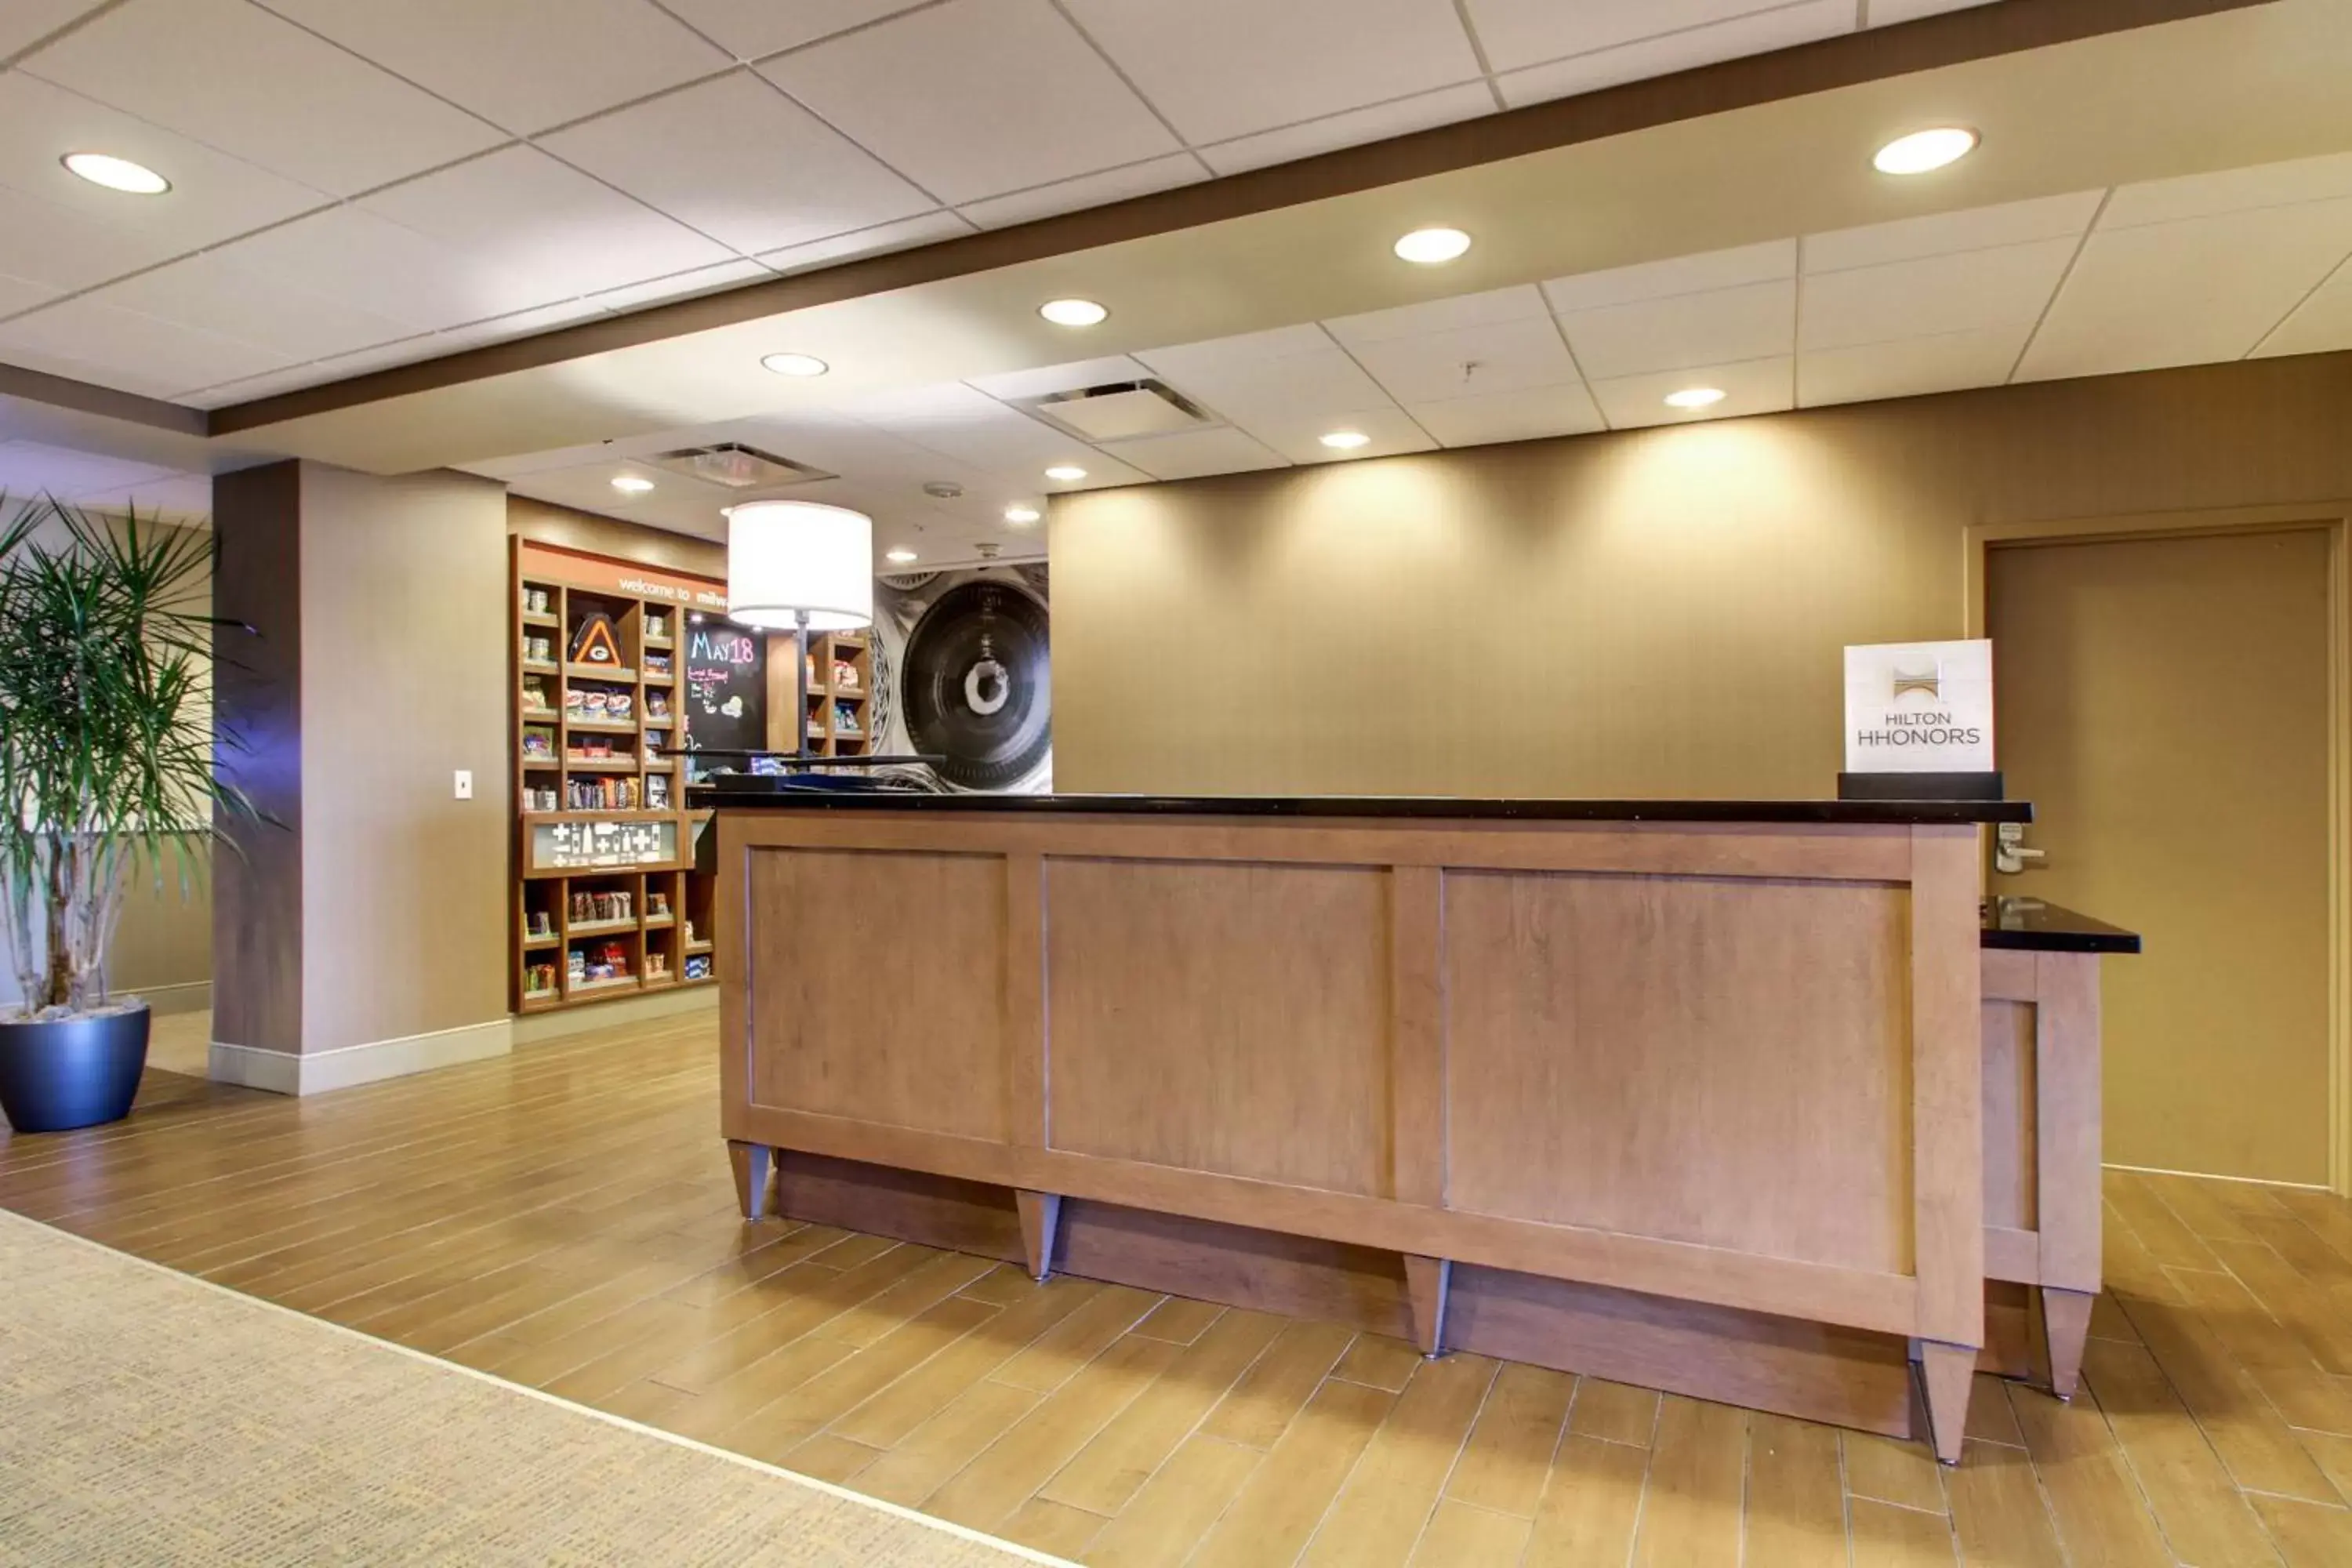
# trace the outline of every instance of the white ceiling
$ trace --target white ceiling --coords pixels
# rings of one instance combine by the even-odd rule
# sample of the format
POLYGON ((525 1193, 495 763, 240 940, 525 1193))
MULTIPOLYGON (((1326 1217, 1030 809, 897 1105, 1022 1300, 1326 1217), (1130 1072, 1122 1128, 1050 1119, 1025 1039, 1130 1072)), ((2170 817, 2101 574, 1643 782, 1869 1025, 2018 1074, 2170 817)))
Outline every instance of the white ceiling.
POLYGON ((5 0, 0 30, 0 361, 211 407, 772 275, 1092 205, 1573 92, 1981 2, 1975 0, 5 0), (63 153, 95 149, 137 159, 174 180, 171 195, 152 201, 97 190, 59 168, 63 153))
POLYGON ((940 564, 971 558, 983 539, 1015 555, 1042 550, 1042 537, 1002 523, 1003 507, 1072 489, 1769 412, 2038 380, 2352 347, 2352 152, 2243 170, 2119 186, 1811 235, 1231 337, 871 397, 825 414, 744 421, 478 466, 525 493, 716 536, 725 492, 647 468, 657 490, 625 503, 609 487, 627 458, 710 439, 739 438, 842 475, 841 480, 791 490, 872 511, 885 537, 940 564), (1211 426, 1180 435, 1085 445, 1017 406, 1049 393, 1156 376, 1211 413, 1211 426), (1668 393, 1703 384, 1727 394, 1712 409, 1686 414, 1664 403, 1668 393), (1088 470, 1080 484, 1051 484, 1043 468, 1067 460, 1088 470), (942 505, 920 492, 934 479, 962 484, 966 497, 942 505), (1322 447, 1318 437, 1346 428, 1370 439, 1346 453, 1322 447))

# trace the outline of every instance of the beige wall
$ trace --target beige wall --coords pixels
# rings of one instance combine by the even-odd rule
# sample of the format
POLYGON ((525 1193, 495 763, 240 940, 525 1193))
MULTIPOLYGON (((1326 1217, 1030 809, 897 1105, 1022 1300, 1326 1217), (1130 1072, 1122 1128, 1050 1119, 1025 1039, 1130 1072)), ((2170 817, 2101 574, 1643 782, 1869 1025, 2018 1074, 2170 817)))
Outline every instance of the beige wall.
POLYGON ((302 626, 304 1049, 312 1051, 449 1029, 506 1016, 509 833, 505 489, 501 484, 446 471, 386 479, 308 463, 302 467, 302 626), (454 771, 473 772, 474 799, 454 799, 454 771))
POLYGON ((2039 385, 1097 492, 1056 500, 1051 516, 1057 784, 1072 791, 1629 796, 1814 796, 1832 794, 1840 758, 1840 649, 1845 643, 1958 636, 1963 628, 1963 531, 1970 523, 2352 497, 2352 356, 2342 353, 2039 385))
POLYGON ((221 864, 217 926, 220 978, 215 1039, 275 1052, 309 1054, 501 1022, 507 1017, 509 799, 505 491, 501 484, 446 471, 384 479, 304 462, 227 475, 215 487, 220 610, 257 628, 221 679, 220 709, 254 746, 235 770, 280 823, 243 830, 247 855, 221 864), (454 798, 454 773, 473 772, 474 799, 454 798))

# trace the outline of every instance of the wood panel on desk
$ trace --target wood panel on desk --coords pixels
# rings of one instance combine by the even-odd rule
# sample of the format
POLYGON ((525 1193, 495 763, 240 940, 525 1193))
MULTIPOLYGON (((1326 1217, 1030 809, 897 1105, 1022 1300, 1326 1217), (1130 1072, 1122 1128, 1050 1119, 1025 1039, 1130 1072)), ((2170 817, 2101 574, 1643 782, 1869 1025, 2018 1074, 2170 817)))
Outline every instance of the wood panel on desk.
POLYGON ((1383 868, 1174 861, 1052 858, 1046 866, 1046 965, 1051 1146, 1074 1152, 1360 1194, 1389 1194, 1390 1069, 1384 1052, 1365 1047, 1387 1038, 1390 1008, 1388 875, 1383 868))
POLYGON ((1464 1210, 1654 1237, 1895 1275, 1911 1270, 1905 895, 1872 884, 1454 872, 1446 877, 1444 927, 1452 1205, 1464 1210))
POLYGON ((1009 1079, 1003 1000, 1007 900, 1003 860, 984 856, 856 853, 763 849, 751 852, 746 868, 749 929, 784 936, 789 952, 750 944, 749 1019, 752 1101, 961 1137, 1001 1141, 1010 1137, 1009 1079), (887 955, 889 973, 876 977, 879 955, 887 955))

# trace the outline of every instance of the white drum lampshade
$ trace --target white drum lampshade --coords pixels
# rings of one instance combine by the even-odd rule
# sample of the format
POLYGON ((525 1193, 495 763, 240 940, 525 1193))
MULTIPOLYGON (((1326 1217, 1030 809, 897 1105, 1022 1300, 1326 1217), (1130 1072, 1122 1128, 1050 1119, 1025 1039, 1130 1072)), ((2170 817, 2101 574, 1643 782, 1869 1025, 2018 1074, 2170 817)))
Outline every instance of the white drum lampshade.
POLYGON ((730 618, 742 625, 789 630, 804 626, 809 631, 844 631, 869 626, 873 617, 872 521, 867 515, 844 508, 799 500, 761 500, 739 504, 729 511, 728 591, 730 618))

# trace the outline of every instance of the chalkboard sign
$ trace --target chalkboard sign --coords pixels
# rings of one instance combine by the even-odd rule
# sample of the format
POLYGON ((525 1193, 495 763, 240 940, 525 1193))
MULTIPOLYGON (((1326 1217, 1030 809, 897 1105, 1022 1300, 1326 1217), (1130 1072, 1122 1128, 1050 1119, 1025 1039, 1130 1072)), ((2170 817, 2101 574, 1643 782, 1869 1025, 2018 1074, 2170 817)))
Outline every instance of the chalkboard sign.
MULTIPOLYGON (((693 749, 756 750, 766 748, 765 636, 714 618, 687 625, 679 708, 684 720, 683 744, 693 749)), ((727 765, 747 768, 742 759, 730 759, 727 765)))

